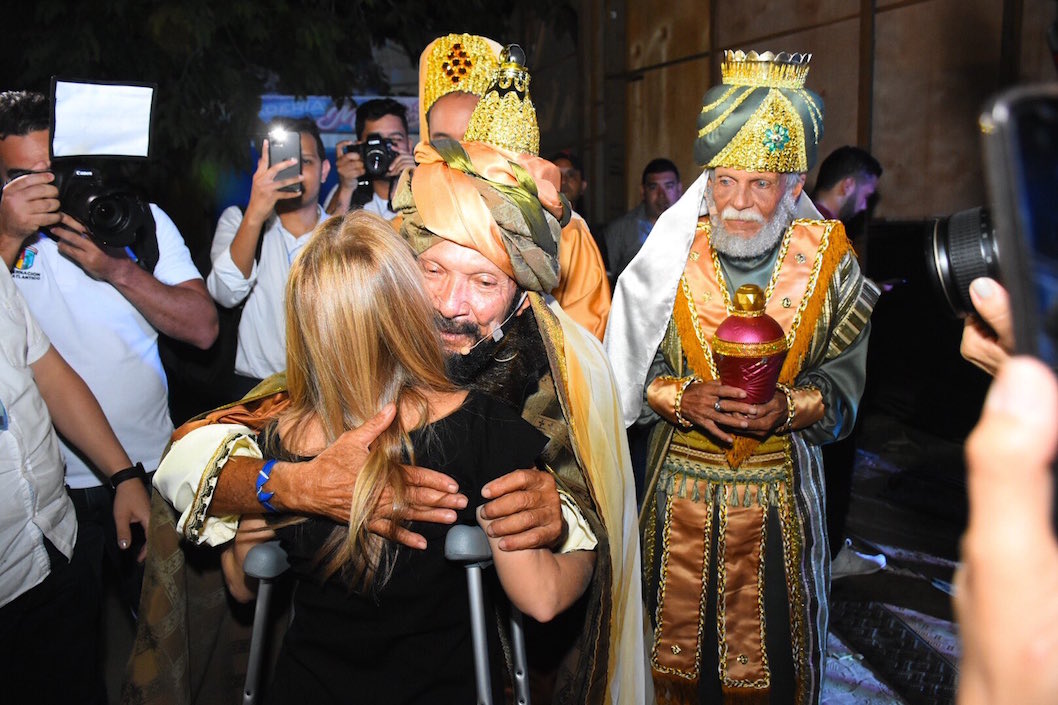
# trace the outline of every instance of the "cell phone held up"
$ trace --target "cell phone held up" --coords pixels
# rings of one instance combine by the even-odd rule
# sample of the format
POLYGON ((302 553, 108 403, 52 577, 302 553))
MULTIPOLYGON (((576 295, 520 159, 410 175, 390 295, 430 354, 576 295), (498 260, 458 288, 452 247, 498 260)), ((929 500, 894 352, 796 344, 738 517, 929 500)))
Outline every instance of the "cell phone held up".
MULTIPOLYGON (((268 134, 268 143, 269 163, 270 167, 286 160, 295 159, 296 163, 279 171, 275 177, 276 182, 299 176, 301 172, 301 144, 300 133, 278 128, 271 130, 268 134)), ((295 183, 279 188, 281 192, 302 193, 302 183, 295 183)))
POLYGON ((1058 367, 1058 209, 1054 206, 1058 191, 1058 83, 1015 87, 1000 94, 987 105, 980 118, 987 180, 999 253, 999 268, 1003 285, 1010 291, 1016 352, 1037 356, 1053 368, 1058 367))

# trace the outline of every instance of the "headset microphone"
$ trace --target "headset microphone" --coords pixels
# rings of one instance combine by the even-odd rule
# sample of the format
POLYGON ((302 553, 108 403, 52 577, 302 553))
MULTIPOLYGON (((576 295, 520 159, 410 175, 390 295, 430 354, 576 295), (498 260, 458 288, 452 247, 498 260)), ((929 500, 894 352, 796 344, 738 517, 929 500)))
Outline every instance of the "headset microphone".
POLYGON ((460 350, 460 354, 464 356, 468 354, 479 345, 490 338, 495 342, 499 342, 505 334, 503 328, 521 309, 527 297, 528 292, 523 292, 521 297, 509 315, 488 335, 480 339, 472 345, 464 348, 460 350))

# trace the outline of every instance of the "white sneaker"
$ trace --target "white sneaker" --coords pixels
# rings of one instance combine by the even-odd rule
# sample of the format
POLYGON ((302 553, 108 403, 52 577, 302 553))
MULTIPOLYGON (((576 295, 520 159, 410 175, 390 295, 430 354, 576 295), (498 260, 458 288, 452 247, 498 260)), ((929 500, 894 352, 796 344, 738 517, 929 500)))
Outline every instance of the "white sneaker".
POLYGON ((857 575, 864 575, 878 572, 886 567, 886 557, 882 554, 874 555, 857 552, 851 548, 851 540, 846 539, 845 544, 832 561, 832 580, 857 575))

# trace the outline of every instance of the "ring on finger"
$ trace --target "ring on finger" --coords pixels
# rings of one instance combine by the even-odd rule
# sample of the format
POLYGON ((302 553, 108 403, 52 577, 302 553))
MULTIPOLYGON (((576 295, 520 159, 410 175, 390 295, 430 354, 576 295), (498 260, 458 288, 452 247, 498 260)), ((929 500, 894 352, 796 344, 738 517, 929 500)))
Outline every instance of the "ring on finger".
POLYGON ((717 399, 713 406, 714 406, 714 410, 718 412, 722 412, 719 399, 717 399))

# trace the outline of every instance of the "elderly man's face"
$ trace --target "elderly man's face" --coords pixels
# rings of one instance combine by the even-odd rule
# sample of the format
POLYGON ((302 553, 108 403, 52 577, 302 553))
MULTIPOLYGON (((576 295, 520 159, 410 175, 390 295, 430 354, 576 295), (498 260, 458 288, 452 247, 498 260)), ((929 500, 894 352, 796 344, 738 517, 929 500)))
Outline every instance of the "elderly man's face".
POLYGON ((418 263, 423 273, 426 286, 436 310, 441 317, 439 321, 442 342, 448 354, 465 354, 468 349, 487 336, 510 314, 518 289, 515 281, 479 252, 473 249, 445 240, 430 247, 418 256, 418 263))
MULTIPOLYGON (((715 169, 712 195, 716 214, 728 232, 748 239, 757 235, 763 225, 771 219, 784 194, 783 184, 779 174, 771 172, 751 172, 719 167, 715 169)), ((800 195, 803 185, 802 181, 794 186, 792 196, 795 201, 800 195)))

